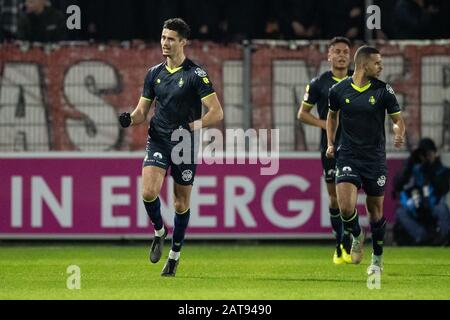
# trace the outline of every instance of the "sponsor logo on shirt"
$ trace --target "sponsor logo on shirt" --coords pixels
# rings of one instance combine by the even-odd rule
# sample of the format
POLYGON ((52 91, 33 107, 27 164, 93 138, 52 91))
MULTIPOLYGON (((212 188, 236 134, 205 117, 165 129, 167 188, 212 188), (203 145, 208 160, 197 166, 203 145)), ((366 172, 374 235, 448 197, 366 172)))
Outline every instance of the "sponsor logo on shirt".
POLYGON ((388 84, 386 84, 386 88, 389 93, 394 94, 395 94, 395 93, 392 87, 388 84))
POLYGON ((196 68, 195 72, 194 70, 195 74, 196 74, 200 77, 202 78, 207 76, 206 70, 205 72, 204 70, 200 68, 196 68))

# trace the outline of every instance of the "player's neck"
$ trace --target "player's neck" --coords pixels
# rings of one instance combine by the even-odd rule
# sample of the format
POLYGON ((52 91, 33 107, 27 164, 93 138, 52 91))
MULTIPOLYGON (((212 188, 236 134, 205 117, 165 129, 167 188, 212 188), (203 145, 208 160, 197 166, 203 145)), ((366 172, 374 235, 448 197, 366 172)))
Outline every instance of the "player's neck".
POLYGON ((337 79, 342 79, 346 77, 348 73, 348 69, 338 69, 332 68, 331 71, 334 77, 339 78, 337 79))
POLYGON ((352 74, 352 79, 354 84, 359 87, 364 87, 370 80, 363 72, 356 70, 355 69, 353 76, 352 74))
POLYGON ((167 66, 171 69, 177 68, 178 67, 183 63, 185 59, 185 55, 183 54, 181 54, 174 57, 167 57, 166 62, 167 66))

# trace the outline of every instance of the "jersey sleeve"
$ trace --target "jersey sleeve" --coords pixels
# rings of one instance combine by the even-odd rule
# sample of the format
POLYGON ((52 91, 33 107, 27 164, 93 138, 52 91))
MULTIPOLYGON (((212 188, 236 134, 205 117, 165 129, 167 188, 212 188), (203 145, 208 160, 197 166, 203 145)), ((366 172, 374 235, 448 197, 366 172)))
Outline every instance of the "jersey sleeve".
POLYGON ((336 89, 335 87, 331 87, 329 91, 328 100, 328 105, 330 110, 336 112, 340 110, 340 105, 336 89))
POLYGON ((315 78, 306 86, 305 93, 303 99, 303 103, 312 107, 319 101, 320 95, 320 90, 317 78, 315 78))
POLYGON ((391 86, 388 84, 386 84, 386 89, 384 93, 384 104, 388 114, 391 115, 399 114, 401 111, 400 107, 396 98, 395 93, 391 86))
POLYGON ((153 101, 155 97, 154 86, 154 79, 155 73, 154 68, 153 68, 148 71, 148 72, 145 78, 144 83, 143 91, 141 97, 145 99, 146 100, 153 101))
POLYGON ((194 70, 193 81, 194 90, 200 98, 201 99, 203 99, 215 93, 213 86, 209 77, 206 71, 205 71, 199 67, 194 70))

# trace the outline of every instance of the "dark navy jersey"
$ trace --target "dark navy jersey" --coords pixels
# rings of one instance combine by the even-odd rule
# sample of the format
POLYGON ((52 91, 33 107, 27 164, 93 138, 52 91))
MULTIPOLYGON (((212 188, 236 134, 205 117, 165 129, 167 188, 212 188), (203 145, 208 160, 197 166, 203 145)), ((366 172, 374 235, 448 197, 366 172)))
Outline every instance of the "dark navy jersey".
POLYGON ((145 80, 142 98, 151 101, 156 100, 156 107, 155 114, 151 120, 151 126, 158 134, 169 137, 173 131, 181 126, 186 128, 190 122, 201 118, 202 110, 202 99, 213 94, 214 90, 211 82, 206 72, 201 68, 190 60, 186 58, 180 67, 173 69, 169 69, 165 62, 151 68, 147 74, 145 80))
POLYGON ((351 77, 333 86, 330 90, 329 95, 329 109, 336 112, 340 110, 339 119, 339 125, 341 128, 341 137, 340 144, 338 148, 338 156, 341 157, 341 155, 355 158, 359 160, 376 161, 382 160, 386 158, 385 145, 385 119, 386 111, 389 115, 400 114, 400 108, 392 88, 384 82, 374 78, 371 78, 369 83, 363 88, 357 87, 353 82, 351 77))
MULTIPOLYGON (((331 71, 327 71, 312 79, 310 83, 306 87, 303 102, 304 104, 312 107, 317 104, 317 108, 318 114, 320 119, 325 120, 327 119, 328 107, 328 97, 329 89, 334 85, 339 82, 343 79, 336 78, 331 71)), ((327 141, 326 130, 322 129, 320 147, 321 151, 326 151, 327 147, 327 141)), ((337 142, 340 134, 340 128, 337 129, 335 142, 336 140, 337 142)), ((348 76, 344 78, 345 79, 353 74, 353 70, 348 70, 348 76)))

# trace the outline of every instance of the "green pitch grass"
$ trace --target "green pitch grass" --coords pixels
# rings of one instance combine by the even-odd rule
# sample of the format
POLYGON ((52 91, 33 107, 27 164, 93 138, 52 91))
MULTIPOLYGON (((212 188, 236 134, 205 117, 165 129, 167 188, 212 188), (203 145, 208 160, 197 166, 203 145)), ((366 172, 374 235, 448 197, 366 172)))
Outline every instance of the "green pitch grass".
POLYGON ((0 299, 193 299, 355 299, 450 299, 450 250, 446 248, 409 248, 389 247, 385 248, 385 271, 382 276, 380 289, 368 290, 366 270, 369 261, 370 245, 366 245, 366 254, 362 265, 333 265, 331 259, 333 251, 332 245, 293 245, 213 244, 197 244, 188 242, 184 248, 176 278, 164 278, 159 275, 169 248, 165 246, 165 254, 158 264, 151 264, 148 260, 148 246, 142 244, 102 245, 4 245, 0 245, 0 299), (66 270, 69 265, 78 265, 81 271, 81 290, 69 290, 66 286, 67 276, 66 270))

